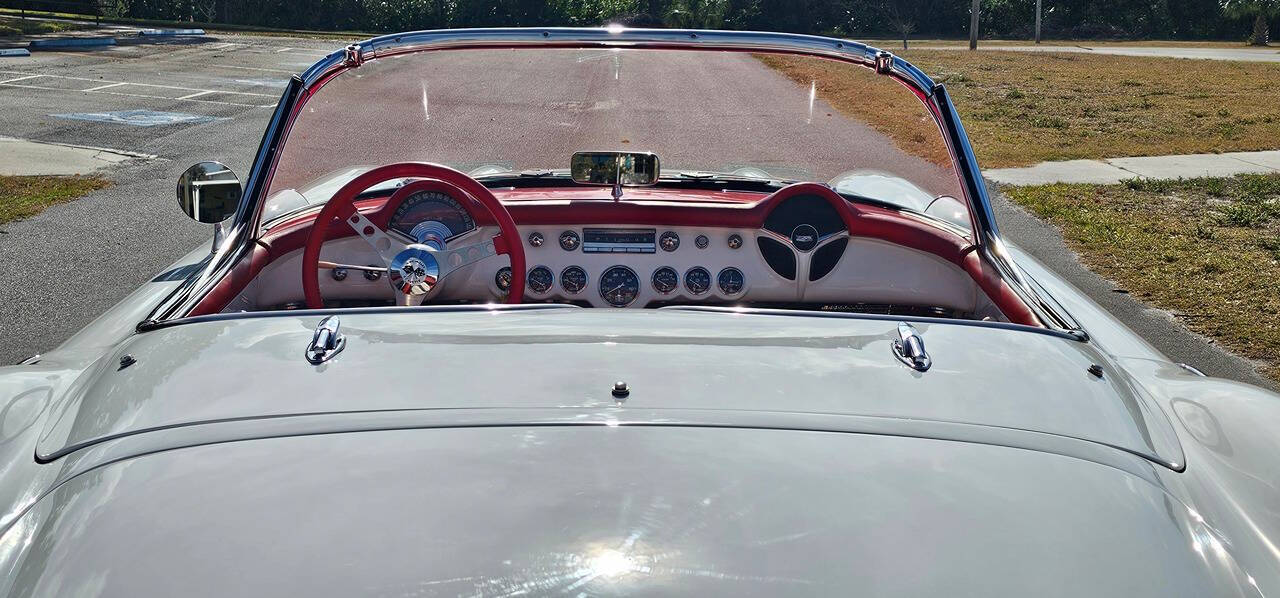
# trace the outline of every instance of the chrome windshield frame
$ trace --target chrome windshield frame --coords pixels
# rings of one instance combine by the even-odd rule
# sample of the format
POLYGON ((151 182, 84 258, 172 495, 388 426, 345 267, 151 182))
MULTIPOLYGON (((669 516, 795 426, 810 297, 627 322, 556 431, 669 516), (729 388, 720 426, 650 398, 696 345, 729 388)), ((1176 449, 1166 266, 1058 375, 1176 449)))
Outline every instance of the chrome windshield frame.
POLYGON ((285 137, 296 115, 296 105, 336 75, 372 60, 406 53, 458 49, 497 48, 613 48, 771 52, 831 58, 856 63, 896 79, 917 93, 933 114, 948 145, 970 207, 974 243, 982 255, 1046 326, 1083 333, 1070 315, 1041 298, 1008 253, 998 231, 988 192, 969 140, 945 88, 909 62, 890 53, 857 41, 808 35, 765 32, 627 28, 612 26, 605 28, 504 28, 419 31, 386 35, 357 42, 322 58, 296 78, 297 88, 286 91, 255 159, 251 189, 247 187, 231 230, 235 231, 211 259, 142 323, 146 325, 187 314, 252 243, 250 231, 257 230, 267 185, 285 137))

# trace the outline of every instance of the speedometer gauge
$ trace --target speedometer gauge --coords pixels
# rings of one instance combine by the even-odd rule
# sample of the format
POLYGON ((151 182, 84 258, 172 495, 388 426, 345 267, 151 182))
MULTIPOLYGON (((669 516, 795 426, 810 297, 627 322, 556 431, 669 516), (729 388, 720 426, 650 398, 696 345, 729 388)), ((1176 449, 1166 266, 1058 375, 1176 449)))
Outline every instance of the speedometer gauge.
POLYGON ((475 229, 475 225, 470 213, 456 200, 445 193, 434 191, 422 191, 408 196, 396 210, 391 219, 390 228, 413 238, 416 227, 425 222, 438 222, 447 230, 450 238, 475 229))
POLYGON ((640 281, 635 272, 626 266, 614 266, 602 273, 600 281, 600 295, 610 305, 614 307, 626 307, 636 300, 639 293, 640 281))

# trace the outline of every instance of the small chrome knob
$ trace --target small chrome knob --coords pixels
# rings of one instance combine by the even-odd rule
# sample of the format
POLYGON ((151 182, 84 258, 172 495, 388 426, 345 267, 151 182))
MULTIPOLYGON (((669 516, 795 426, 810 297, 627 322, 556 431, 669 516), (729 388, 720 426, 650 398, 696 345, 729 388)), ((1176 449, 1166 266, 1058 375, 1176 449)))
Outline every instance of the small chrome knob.
POLYGON ((727 244, 729 248, 735 250, 740 248, 743 244, 743 240, 741 236, 737 234, 731 234, 728 238, 727 244))
POLYGON ((580 238, 576 232, 571 230, 562 232, 559 238, 559 243, 562 249, 566 251, 572 251, 578 248, 580 242, 580 238))
MULTIPOLYGON (((363 274, 366 279, 370 281, 376 281, 381 279, 382 273, 381 271, 371 270, 364 270, 363 274)), ((367 265, 371 268, 377 268, 378 266, 371 264, 367 265)))
POLYGON ((495 284, 499 290, 505 292, 509 290, 512 283, 512 271, 510 267, 504 267, 499 270, 495 276, 495 284))
POLYGON ((338 267, 340 268, 334 268, 330 271, 332 279, 336 281, 343 281, 347 278, 348 274, 348 270, 345 268, 338 267))
POLYGON ((704 249, 708 247, 709 243, 709 238, 705 235, 698 235, 695 239, 695 246, 699 249, 704 249))
POLYGON ((629 396, 629 387, 625 381, 616 381, 612 390, 612 396, 618 399, 623 399, 629 396))
POLYGON ((537 248, 542 246, 545 240, 544 235, 538 232, 534 232, 529 235, 528 240, 529 245, 533 247, 537 248))
POLYGON ((669 252, 673 252, 679 247, 680 241, 678 234, 671 231, 667 231, 662 234, 660 238, 659 243, 663 250, 669 252))

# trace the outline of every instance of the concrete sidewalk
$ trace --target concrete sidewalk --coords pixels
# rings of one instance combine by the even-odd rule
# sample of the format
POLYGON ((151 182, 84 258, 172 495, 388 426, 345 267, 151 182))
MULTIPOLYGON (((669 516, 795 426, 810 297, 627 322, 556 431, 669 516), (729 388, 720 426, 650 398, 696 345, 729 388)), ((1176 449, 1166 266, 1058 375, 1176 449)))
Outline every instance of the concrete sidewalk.
MULTIPOLYGON (((1280 62, 1280 50, 1275 47, 1255 48, 1190 47, 1184 46, 1173 47, 1153 46, 1098 46, 1076 45, 1017 45, 979 44, 979 51, 1054 52, 1103 54, 1139 57, 1161 57, 1195 59, 1260 62, 1280 62)), ((967 46, 958 46, 920 45, 913 48, 919 50, 968 50, 967 46)))
POLYGON ((5 156, 0 161, 0 175, 15 176, 71 175, 86 174, 133 159, 150 160, 157 156, 120 150, 32 141, 0 136, 0 155, 5 156))
POLYGON ((1242 174, 1257 174, 1280 173, 1280 150, 1277 151, 1240 152, 1120 158, 1100 160, 1076 160, 1042 163, 1027 167, 986 170, 983 176, 999 183, 1015 185, 1037 185, 1059 183, 1113 184, 1133 178, 1164 179, 1209 177, 1227 177, 1242 174))

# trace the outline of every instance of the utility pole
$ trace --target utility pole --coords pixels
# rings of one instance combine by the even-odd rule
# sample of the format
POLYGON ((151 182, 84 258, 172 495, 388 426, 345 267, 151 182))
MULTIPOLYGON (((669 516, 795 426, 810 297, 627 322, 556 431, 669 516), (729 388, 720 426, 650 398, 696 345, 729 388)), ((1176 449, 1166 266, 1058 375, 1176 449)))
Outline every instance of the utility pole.
POLYGON ((977 50, 978 31, 979 21, 980 0, 973 0, 972 4, 971 13, 969 50, 977 50))
POLYGON ((1035 44, 1041 44, 1041 24, 1042 4, 1042 0, 1036 0, 1035 34, 1035 44))

